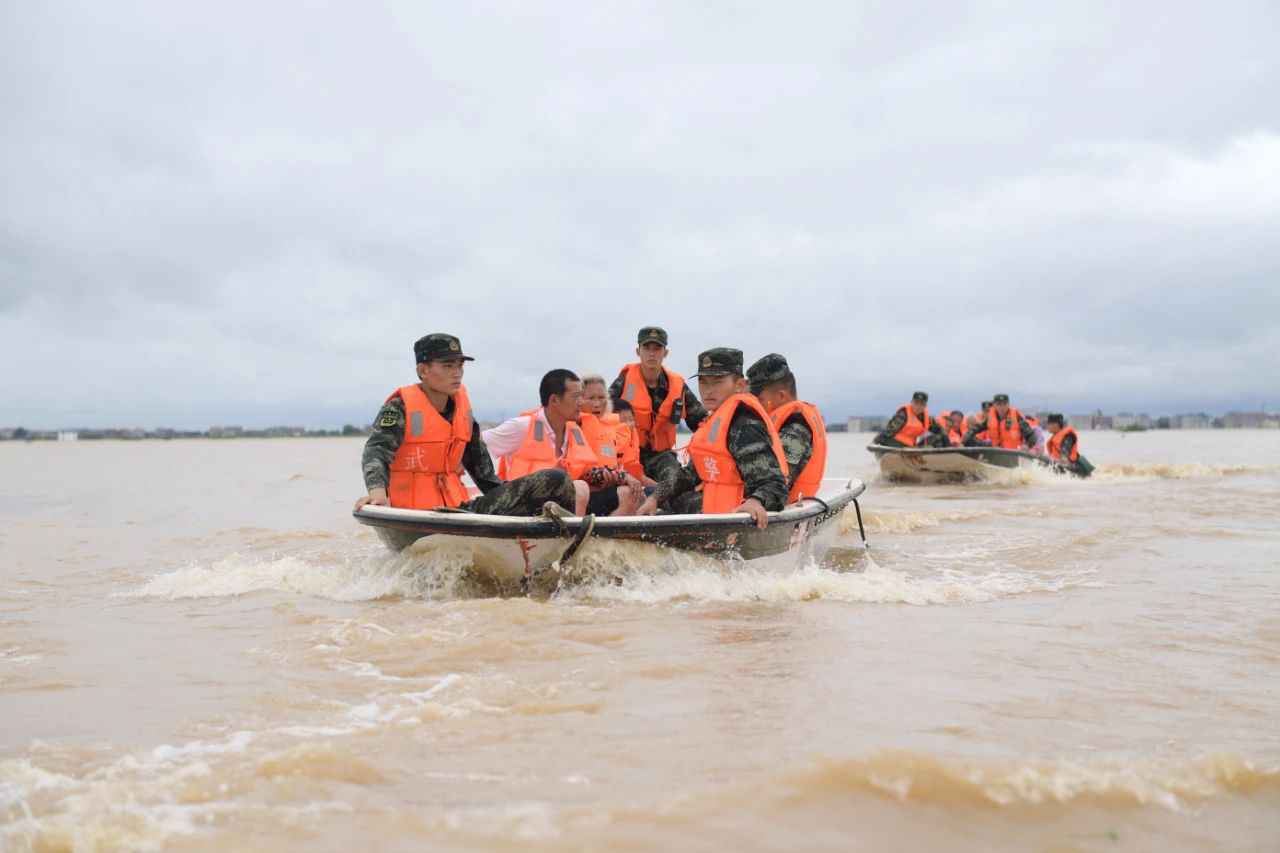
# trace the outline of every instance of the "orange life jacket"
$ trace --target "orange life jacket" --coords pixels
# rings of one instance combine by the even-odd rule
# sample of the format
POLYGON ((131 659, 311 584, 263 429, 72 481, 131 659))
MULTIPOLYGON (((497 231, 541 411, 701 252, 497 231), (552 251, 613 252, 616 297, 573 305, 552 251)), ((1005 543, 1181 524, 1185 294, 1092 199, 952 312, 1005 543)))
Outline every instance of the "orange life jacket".
POLYGON ((409 385, 399 389, 387 398, 388 403, 398 395, 404 403, 406 417, 404 438, 390 465, 388 495, 392 506, 413 509, 431 509, 443 506, 457 507, 470 498, 459 474, 462 458, 473 431, 471 409, 465 387, 461 387, 454 397, 454 414, 451 422, 445 420, 430 402, 420 385, 409 385))
POLYGON ((768 431, 773 452, 778 461, 784 477, 789 476, 788 466, 777 432, 769 415, 754 396, 746 393, 739 393, 730 397, 700 425, 688 446, 688 452, 702 482, 703 514, 730 513, 744 501, 745 484, 737 465, 727 446, 728 434, 733 417, 740 405, 750 408, 760 416, 768 431))
POLYGON ((917 417, 910 405, 903 406, 900 410, 905 411, 907 419, 906 423, 894 437, 897 442, 909 447, 914 447, 918 437, 928 431, 931 422, 927 407, 921 417, 917 417))
POLYGON ((1049 456, 1055 460, 1062 461, 1077 462, 1079 458, 1079 442, 1078 435, 1072 426, 1065 426, 1050 438, 1047 447, 1049 456), (1076 437, 1076 441, 1071 448, 1068 459, 1064 460, 1060 450, 1061 445, 1068 435, 1076 437))
POLYGON ((570 421, 566 425, 567 438, 564 456, 560 456, 555 445, 555 434, 543 417, 541 408, 529 413, 529 426, 524 441, 516 451, 500 461, 498 474, 503 480, 513 480, 537 471, 558 467, 567 471, 572 479, 580 479, 588 470, 601 464, 579 425, 570 421))
POLYGON ((584 412, 579 415, 579 424, 588 444, 600 460, 600 464, 611 466, 617 464, 616 430, 621 420, 616 414, 607 414, 600 416, 584 412))
POLYGON ((683 396, 685 384, 683 377, 679 374, 663 368, 668 378, 668 393, 658 410, 654 413, 652 400, 638 362, 626 366, 622 399, 631 404, 641 447, 647 447, 657 452, 668 450, 676 445, 677 424, 672 421, 672 413, 676 404, 683 396))
POLYGON ((1022 447, 1022 437, 1019 421, 1022 417, 1019 411, 1010 406, 1005 417, 1001 419, 994 405, 988 410, 987 435, 993 447, 1001 447, 1009 449, 1018 449, 1022 447))
POLYGON ((817 496, 824 475, 827 455, 827 439, 824 420, 816 407, 811 403, 795 400, 780 407, 772 413, 772 422, 778 430, 796 413, 802 415, 813 436, 812 453, 805 467, 797 476, 788 496, 788 503, 795 503, 803 497, 817 496))
POLYGON ((644 470, 640 460, 640 441, 636 428, 620 421, 615 428, 615 445, 618 462, 626 472, 639 479, 644 479, 644 470))
POLYGON ((969 426, 969 421, 967 416, 957 410, 955 411, 945 411, 939 414, 937 419, 947 433, 950 441, 953 446, 957 446, 961 444, 963 437, 969 426), (954 414, 961 414, 961 425, 958 430, 951 425, 951 416, 954 414))

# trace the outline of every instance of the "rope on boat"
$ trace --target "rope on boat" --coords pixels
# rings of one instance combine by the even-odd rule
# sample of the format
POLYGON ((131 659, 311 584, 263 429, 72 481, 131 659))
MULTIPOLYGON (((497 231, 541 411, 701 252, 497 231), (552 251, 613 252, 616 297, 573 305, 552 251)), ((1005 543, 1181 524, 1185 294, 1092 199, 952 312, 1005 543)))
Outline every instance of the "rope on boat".
POLYGON ((869 544, 867 541, 860 505, 856 497, 852 499, 855 510, 858 523, 860 536, 865 549, 869 549, 869 544))

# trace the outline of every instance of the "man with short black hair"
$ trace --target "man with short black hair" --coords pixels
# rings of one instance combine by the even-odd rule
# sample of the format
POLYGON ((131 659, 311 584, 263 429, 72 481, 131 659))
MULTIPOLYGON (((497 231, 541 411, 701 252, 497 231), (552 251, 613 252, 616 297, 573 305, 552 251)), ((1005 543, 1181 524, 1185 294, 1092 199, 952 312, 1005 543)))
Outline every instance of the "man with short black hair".
POLYGON ((917 391, 912 394, 911 402, 899 407, 883 429, 876 437, 873 443, 880 446, 913 448, 919 446, 948 447, 949 443, 945 429, 936 419, 930 417, 927 407, 929 396, 925 391, 917 391))
MULTIPOLYGON (((708 414, 681 375, 664 367, 663 362, 669 354, 667 332, 658 326, 645 326, 638 331, 636 353, 639 361, 625 366, 610 387, 610 398, 630 403, 633 410, 637 434, 640 442, 640 459, 646 474, 656 482, 655 491, 659 504, 667 499, 680 473, 680 463, 674 452, 678 424, 683 420, 691 430, 696 430, 708 414)), ((655 505, 647 502, 644 506, 650 508, 655 505)))
POLYGON ((356 501, 356 510, 367 504, 419 509, 460 508, 481 514, 530 516, 540 514, 548 500, 568 509, 574 508, 575 491, 571 480, 563 470, 542 471, 504 484, 494 473, 492 461, 479 428, 472 415, 469 399, 462 383, 465 362, 474 359, 464 354, 458 337, 435 332, 419 339, 414 346, 418 384, 403 386, 388 397, 377 415, 362 455, 363 475, 368 494, 356 501), (459 475, 465 469, 482 494, 472 500, 459 475))
POLYGON ((556 369, 548 372, 540 382, 539 394, 542 405, 485 431, 482 437, 499 461, 499 474, 505 479, 517 478, 539 471, 558 468, 567 471, 574 482, 575 495, 574 510, 576 515, 592 514, 603 515, 632 513, 644 488, 620 468, 614 459, 601 459, 578 423, 581 416, 582 384, 577 375, 568 369, 556 369))

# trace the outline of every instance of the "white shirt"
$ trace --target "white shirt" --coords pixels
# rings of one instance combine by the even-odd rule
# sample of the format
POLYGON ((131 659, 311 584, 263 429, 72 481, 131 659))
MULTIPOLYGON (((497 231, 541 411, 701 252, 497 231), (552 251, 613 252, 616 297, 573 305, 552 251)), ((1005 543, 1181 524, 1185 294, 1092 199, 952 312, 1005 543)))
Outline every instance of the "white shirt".
MULTIPOLYGON (((540 418, 550 434, 554 436, 554 431, 546 417, 544 409, 539 408, 534 415, 523 415, 512 418, 492 428, 482 432, 482 437, 496 465, 498 459, 514 454, 524 442, 529 430, 532 416, 540 418)), ((567 448, 569 431, 566 427, 557 458, 562 458, 567 448)))

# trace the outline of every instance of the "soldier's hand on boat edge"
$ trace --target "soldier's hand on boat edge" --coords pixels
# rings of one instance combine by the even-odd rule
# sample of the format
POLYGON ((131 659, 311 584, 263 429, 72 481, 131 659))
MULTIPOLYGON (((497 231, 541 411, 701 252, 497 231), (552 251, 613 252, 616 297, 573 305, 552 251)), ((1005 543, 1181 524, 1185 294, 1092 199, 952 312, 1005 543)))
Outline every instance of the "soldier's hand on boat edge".
POLYGON ((357 511, 367 505, 372 505, 385 506, 389 505, 389 499, 385 489, 379 488, 371 489, 369 494, 358 499, 355 503, 353 511, 357 511))
POLYGON ((765 508, 761 502, 754 498, 749 498, 737 507, 733 512, 745 512, 751 516, 757 528, 764 529, 768 523, 768 514, 765 508))

